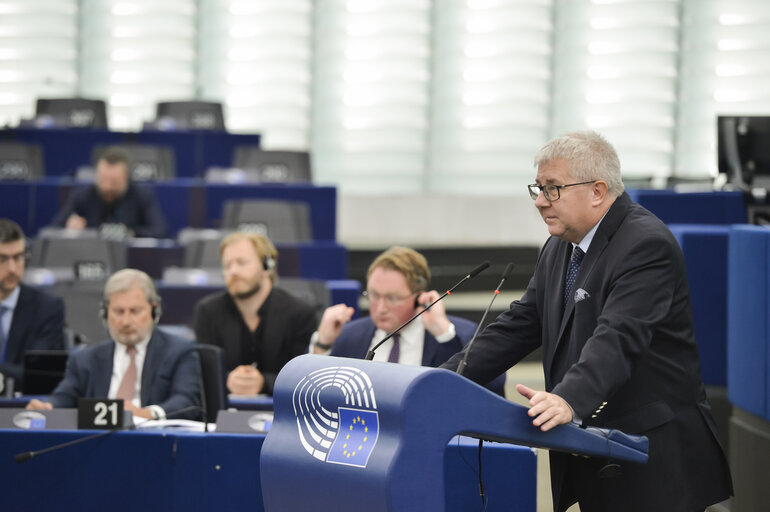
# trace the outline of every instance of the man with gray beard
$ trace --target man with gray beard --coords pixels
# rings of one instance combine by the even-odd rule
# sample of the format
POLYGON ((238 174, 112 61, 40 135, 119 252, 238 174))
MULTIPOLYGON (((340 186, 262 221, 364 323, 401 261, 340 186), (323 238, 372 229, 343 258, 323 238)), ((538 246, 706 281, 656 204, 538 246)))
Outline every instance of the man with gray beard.
POLYGON ((191 343, 163 332, 155 327, 161 315, 160 298, 150 277, 140 270, 124 269, 113 274, 106 282, 100 314, 110 334, 110 340, 73 352, 68 360, 65 376, 53 392, 48 403, 33 398, 27 405, 28 409, 75 408, 78 397, 124 399, 124 410, 130 410, 136 416, 151 419, 164 419, 168 417, 196 419, 200 417, 199 374, 197 356, 190 349, 191 343))

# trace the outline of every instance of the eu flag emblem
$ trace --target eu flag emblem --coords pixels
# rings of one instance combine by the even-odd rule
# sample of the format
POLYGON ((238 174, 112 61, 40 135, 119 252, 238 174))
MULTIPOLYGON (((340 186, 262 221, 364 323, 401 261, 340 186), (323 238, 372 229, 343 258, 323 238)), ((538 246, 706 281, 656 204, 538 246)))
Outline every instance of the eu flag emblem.
POLYGON ((379 428, 377 411, 346 408, 338 408, 340 428, 327 456, 327 462, 343 464, 361 467, 366 467, 370 455, 373 450, 377 440, 379 428))

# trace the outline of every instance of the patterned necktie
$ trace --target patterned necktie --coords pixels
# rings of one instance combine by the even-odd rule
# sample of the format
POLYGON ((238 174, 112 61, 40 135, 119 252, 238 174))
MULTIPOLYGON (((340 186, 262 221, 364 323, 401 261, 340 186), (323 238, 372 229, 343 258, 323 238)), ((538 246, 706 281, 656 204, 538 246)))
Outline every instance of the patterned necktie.
POLYGON ((396 334, 392 337, 393 345, 391 351, 388 358, 388 362, 393 362, 398 363, 399 359, 400 347, 400 334, 396 334))
POLYGON ((10 310, 7 306, 0 304, 0 362, 5 362, 5 356, 7 339, 7 335, 4 326, 3 320, 5 313, 10 310))
POLYGON ((123 399, 125 404, 130 403, 134 397, 137 375, 137 370, 135 358, 136 354, 136 347, 132 346, 128 346, 125 351, 130 358, 129 365, 124 375, 117 392, 116 399, 123 399))
POLYGON ((563 302, 563 306, 565 309, 571 295, 579 269, 580 265, 585 254, 583 250, 579 246, 575 246, 570 260, 566 278, 563 302))

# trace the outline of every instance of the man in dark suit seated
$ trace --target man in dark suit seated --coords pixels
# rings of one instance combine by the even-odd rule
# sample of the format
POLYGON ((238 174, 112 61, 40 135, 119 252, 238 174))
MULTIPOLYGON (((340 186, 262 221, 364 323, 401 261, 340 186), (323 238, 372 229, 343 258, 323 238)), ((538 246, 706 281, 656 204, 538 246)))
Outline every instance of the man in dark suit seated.
MULTIPOLYGON (((15 388, 20 389, 23 376, 23 358, 26 350, 60 350, 64 348, 64 305, 61 299, 21 283, 25 268, 27 256, 25 235, 19 225, 8 219, 0 219, 0 373, 7 379, 13 379, 15 388)), ((4 392, 8 382, 5 382, 0 392, 4 392)))
POLYGON ((111 339, 73 352, 68 361, 65 376, 53 392, 48 403, 34 399, 27 405, 27 409, 50 409, 54 407, 76 407, 78 397, 124 399, 124 407, 136 416, 150 419, 181 418, 200 418, 200 393, 198 361, 190 342, 167 334, 155 327, 160 317, 160 298, 150 277, 143 272, 132 269, 124 269, 112 275, 105 284, 103 302, 100 313, 107 326, 111 339))
MULTIPOLYGON (((631 200, 624 190, 617 153, 605 139, 593 132, 571 132, 547 142, 536 157, 537 176, 529 191, 551 235, 542 248, 534 273, 522 298, 516 301, 479 335, 471 350, 464 376, 483 383, 542 346, 546 391, 538 391, 519 384, 516 390, 529 400, 533 425, 546 431, 572 421, 649 437, 649 461, 645 464, 625 464, 620 468, 609 461, 551 452, 551 480, 555 511, 563 511, 577 501, 582 511, 617 512, 696 512, 732 495, 731 478, 702 383, 684 257, 673 235, 658 218, 631 200)), ((459 353, 444 366, 453 368, 463 355, 459 353)))
POLYGON ((96 176, 94 184, 71 194, 66 204, 53 221, 52 225, 77 230, 88 228, 98 228, 130 236, 163 238, 166 233, 166 223, 153 190, 132 183, 129 174, 129 154, 121 147, 109 147, 102 154, 96 164, 96 176))
POLYGON ((232 233, 220 243, 220 254, 227 290, 204 297, 195 307, 194 328, 197 342, 222 346, 225 369, 228 373, 226 385, 230 393, 240 395, 272 394, 277 374, 290 359, 307 352, 310 337, 317 324, 313 308, 284 290, 274 286, 277 276, 277 250, 267 237, 251 233, 232 233))
MULTIPOLYGON (((407 321, 422 308, 438 299, 440 295, 436 290, 427 290, 431 275, 425 256, 410 248, 395 246, 380 254, 368 268, 366 296, 370 304, 370 316, 350 321, 355 309, 344 304, 333 305, 325 311, 318 329, 312 336, 311 353, 363 359, 370 348, 380 342, 384 337, 407 321)), ((468 320, 446 314, 444 303, 440 301, 426 311, 392 338, 379 347, 374 356, 374 361, 386 361, 417 366, 437 367, 469 343, 478 325, 468 320)), ((505 369, 497 376, 488 387, 499 395, 504 395, 505 369)))

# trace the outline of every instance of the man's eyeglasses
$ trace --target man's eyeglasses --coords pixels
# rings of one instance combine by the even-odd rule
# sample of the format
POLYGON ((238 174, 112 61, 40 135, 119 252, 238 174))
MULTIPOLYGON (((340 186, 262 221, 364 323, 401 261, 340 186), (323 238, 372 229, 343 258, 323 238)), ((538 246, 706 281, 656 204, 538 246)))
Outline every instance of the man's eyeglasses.
POLYGON ((362 292, 362 297, 372 303, 383 301, 388 306, 394 306, 405 300, 415 296, 415 293, 409 295, 403 296, 398 295, 394 294, 388 294, 382 295, 376 292, 371 292, 366 290, 362 292))
POLYGON ((551 184, 545 185, 531 184, 527 186, 530 195, 533 200, 537 199, 540 192, 543 192, 545 198, 549 201, 555 201, 560 199, 560 193, 561 189, 574 186, 594 183, 598 180, 592 180, 583 182, 561 185, 555 185, 551 184))

